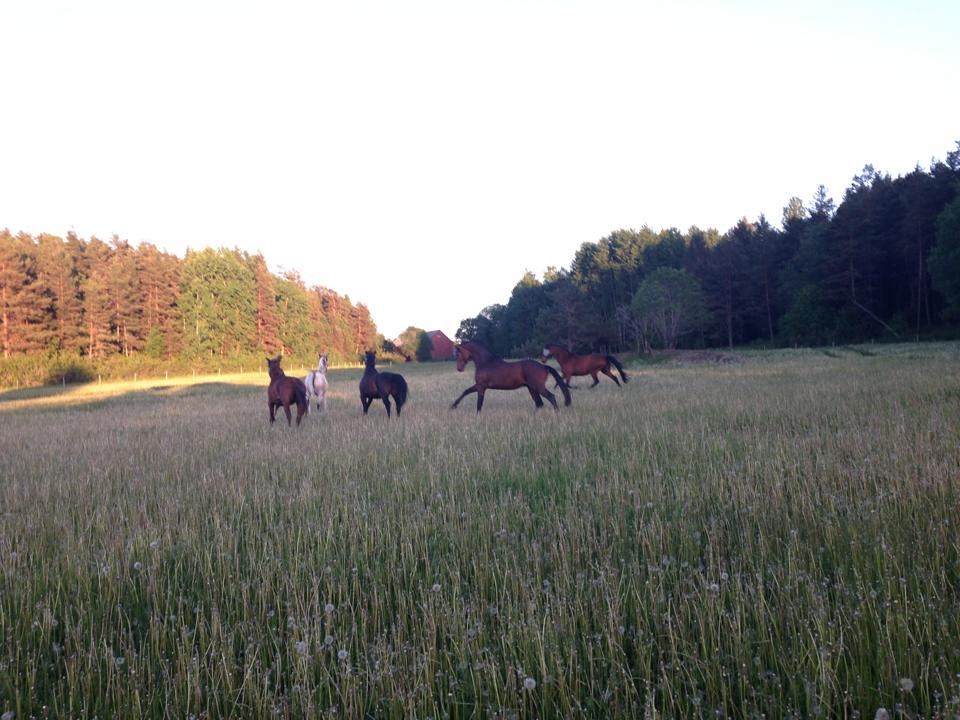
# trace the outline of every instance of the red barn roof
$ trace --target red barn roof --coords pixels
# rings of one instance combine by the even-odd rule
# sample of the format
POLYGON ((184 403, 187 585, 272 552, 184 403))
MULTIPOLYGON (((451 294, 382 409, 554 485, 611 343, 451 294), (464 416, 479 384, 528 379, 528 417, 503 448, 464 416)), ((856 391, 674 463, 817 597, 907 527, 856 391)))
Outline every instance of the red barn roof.
POLYGON ((432 345, 431 360, 450 360, 454 358, 454 344, 441 330, 435 330, 426 332, 431 341, 432 345))

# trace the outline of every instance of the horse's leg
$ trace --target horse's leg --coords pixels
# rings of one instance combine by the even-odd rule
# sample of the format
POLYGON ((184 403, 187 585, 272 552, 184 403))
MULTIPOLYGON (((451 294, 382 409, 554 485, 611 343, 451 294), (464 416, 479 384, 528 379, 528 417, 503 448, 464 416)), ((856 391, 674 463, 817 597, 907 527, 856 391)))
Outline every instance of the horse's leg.
POLYGON ((388 394, 384 394, 382 400, 386 409, 387 414, 389 419, 391 415, 391 406, 388 394))
POLYGON ((590 374, 594 381, 590 388, 591 389, 595 387, 599 384, 599 380, 597 376, 597 370, 596 372, 595 370, 590 372, 590 374))
POLYGON ((269 415, 271 424, 275 422, 275 405, 273 401, 268 401, 269 415))
POLYGON ((484 400, 485 388, 478 388, 477 391, 478 396, 477 399, 477 404, 476 411, 478 415, 481 411, 483 404, 484 400))
POLYGON ((565 382, 569 388, 573 389, 575 387, 571 381, 573 376, 571 372, 564 372, 563 375, 565 382))
POLYGON ((559 411, 559 408, 556 399, 555 395, 546 389, 546 383, 540 392, 551 404, 555 411, 559 411))
POLYGON ((541 398, 540 394, 531 387, 527 386, 528 391, 532 398, 538 410, 543 407, 543 401, 541 398))
POLYGON ((309 401, 303 405, 297 404, 297 414, 296 423, 299 428, 301 420, 304 415, 308 413, 309 409, 309 401))
POLYGON ((619 388, 620 382, 614 375, 611 371, 609 364, 603 368, 602 372, 609 377, 616 383, 619 388))
POLYGON ((397 397, 398 396, 394 395, 394 400, 396 404, 396 411, 398 418, 400 417, 401 413, 401 405, 399 401, 398 402, 397 397))
POLYGON ((479 391, 478 385, 474 384, 474 385, 468 388, 454 401, 450 407, 450 409, 455 409, 464 397, 471 393, 479 391))
POLYGON ((366 415, 369 407, 373 399, 365 396, 361 395, 361 401, 363 409, 363 414, 366 415))
POLYGON ((292 425, 292 417, 289 405, 289 402, 284 402, 283 405, 284 412, 288 421, 288 427, 292 425))

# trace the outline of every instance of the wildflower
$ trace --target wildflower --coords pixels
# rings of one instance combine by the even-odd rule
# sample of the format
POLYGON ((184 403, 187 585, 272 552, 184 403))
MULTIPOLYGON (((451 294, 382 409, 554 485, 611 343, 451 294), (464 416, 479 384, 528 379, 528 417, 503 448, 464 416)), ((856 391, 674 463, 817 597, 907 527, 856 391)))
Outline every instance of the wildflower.
POLYGON ((523 684, 525 689, 531 691, 536 688, 536 680, 531 677, 526 677, 523 684))
POLYGON ((308 643, 305 641, 298 641, 295 646, 297 654, 301 657, 306 657, 308 650, 308 643))
POLYGON ((914 688, 914 681, 910 678, 901 678, 899 682, 900 689, 904 692, 909 692, 914 688))
POLYGON ((349 652, 345 649, 339 649, 337 656, 340 661, 347 661, 349 657, 349 652))
POLYGON ((435 593, 439 593, 441 590, 441 586, 439 583, 435 583, 432 587, 432 591, 435 593))
POLYGON ((324 608, 325 612, 328 614, 334 613, 335 607, 332 603, 327 603, 324 608))

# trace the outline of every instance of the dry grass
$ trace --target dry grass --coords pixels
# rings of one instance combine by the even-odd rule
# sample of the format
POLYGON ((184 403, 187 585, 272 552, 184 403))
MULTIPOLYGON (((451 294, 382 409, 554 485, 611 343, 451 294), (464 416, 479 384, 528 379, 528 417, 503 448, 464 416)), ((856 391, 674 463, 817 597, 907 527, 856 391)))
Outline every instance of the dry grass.
POLYGON ((747 354, 738 365, 635 367, 629 386, 576 390, 573 407, 535 414, 527 393, 491 393, 479 418, 468 400, 455 412, 446 407, 471 380, 448 365, 404 368, 413 398, 399 421, 387 421, 381 404, 362 417, 355 389, 359 371, 333 371, 329 414, 309 417, 300 430, 268 425, 264 388, 224 377, 198 384, 141 387, 0 403, 0 712, 53 717, 483 717, 496 716, 871 717, 881 705, 893 715, 954 717, 960 710, 960 542, 955 509, 960 506, 960 387, 957 345, 855 352, 747 354))

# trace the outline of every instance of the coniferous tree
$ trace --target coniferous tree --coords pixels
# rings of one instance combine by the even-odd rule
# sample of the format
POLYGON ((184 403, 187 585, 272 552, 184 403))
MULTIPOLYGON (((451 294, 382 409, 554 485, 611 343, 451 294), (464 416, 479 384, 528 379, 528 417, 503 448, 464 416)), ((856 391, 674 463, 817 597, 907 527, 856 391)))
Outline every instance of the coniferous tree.
POLYGON ((82 302, 80 293, 78 259, 75 249, 58 237, 43 233, 38 239, 37 248, 37 273, 38 281, 50 299, 51 307, 51 334, 53 346, 59 351, 79 351, 83 345, 82 334, 82 302))

